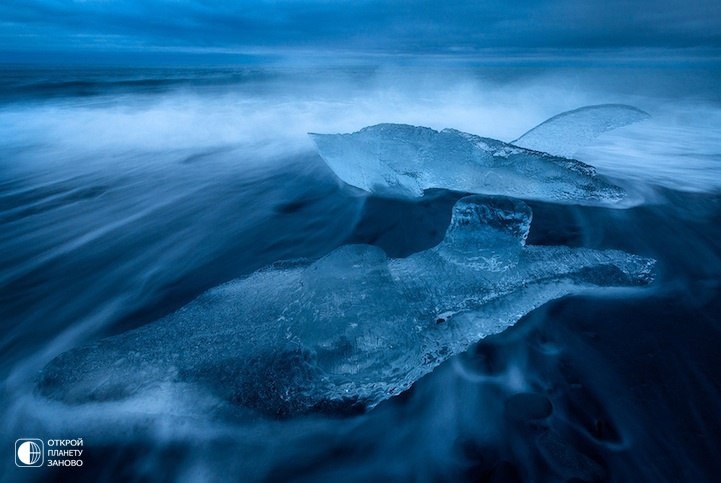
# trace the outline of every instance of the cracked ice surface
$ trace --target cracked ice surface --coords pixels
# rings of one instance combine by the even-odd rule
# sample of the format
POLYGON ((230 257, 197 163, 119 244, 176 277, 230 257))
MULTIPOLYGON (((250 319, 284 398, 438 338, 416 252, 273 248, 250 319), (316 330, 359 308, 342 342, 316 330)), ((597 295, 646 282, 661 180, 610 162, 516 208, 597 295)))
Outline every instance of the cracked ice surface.
POLYGON ((654 260, 618 251, 524 245, 531 221, 531 209, 522 202, 505 198, 472 196, 458 200, 444 241, 438 246, 402 259, 388 259, 380 248, 363 245, 344 246, 308 266, 276 265, 209 291, 179 311, 155 323, 57 356, 43 371, 38 386, 40 394, 69 403, 120 400, 169 383, 206 389, 226 400, 270 415, 285 416, 345 403, 358 403, 369 407, 404 390, 443 361, 486 336, 502 331, 527 313, 550 300, 593 287, 646 285, 652 278, 654 260))
POLYGON ((373 193, 396 198, 413 198, 422 196, 425 189, 442 188, 479 194, 500 195, 556 202, 585 204, 618 202, 626 196, 622 190, 596 174, 594 168, 581 162, 523 148, 489 138, 485 138, 452 129, 445 129, 439 132, 429 128, 398 124, 378 124, 351 134, 311 134, 320 155, 339 178, 349 184, 373 193))

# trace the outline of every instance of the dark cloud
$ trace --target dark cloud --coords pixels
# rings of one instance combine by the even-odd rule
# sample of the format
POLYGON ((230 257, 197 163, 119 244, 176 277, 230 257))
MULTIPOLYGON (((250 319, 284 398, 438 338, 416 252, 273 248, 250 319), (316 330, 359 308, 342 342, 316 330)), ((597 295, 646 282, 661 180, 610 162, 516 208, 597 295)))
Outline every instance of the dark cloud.
POLYGON ((577 0, 518 1, 514 3, 496 0, 482 1, 450 0, 443 1, 375 0, 286 0, 244 1, 198 0, 3 0, 0 4, 0 52, 37 52, 60 51, 76 52, 161 50, 170 51, 227 49, 242 52, 307 49, 329 49, 355 52, 408 53, 428 52, 442 53, 500 48, 534 49, 541 48, 617 48, 652 47, 671 48, 694 47, 721 48, 721 3, 716 0, 610 0, 601 3, 577 0))

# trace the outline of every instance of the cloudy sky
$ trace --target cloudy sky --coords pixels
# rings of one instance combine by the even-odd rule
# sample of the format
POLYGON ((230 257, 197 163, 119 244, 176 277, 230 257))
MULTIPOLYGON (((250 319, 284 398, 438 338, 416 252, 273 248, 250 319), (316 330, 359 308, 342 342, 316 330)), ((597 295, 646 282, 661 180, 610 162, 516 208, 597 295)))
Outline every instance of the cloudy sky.
POLYGON ((531 51, 542 49, 721 49, 721 0, 519 0, 512 2, 497 0, 260 0, 256 1, 204 0, 0 0, 0 59, 30 53, 37 56, 63 54, 80 56, 87 53, 116 52, 254 53, 339 51, 358 53, 406 54, 427 53, 443 54, 508 49, 531 51))

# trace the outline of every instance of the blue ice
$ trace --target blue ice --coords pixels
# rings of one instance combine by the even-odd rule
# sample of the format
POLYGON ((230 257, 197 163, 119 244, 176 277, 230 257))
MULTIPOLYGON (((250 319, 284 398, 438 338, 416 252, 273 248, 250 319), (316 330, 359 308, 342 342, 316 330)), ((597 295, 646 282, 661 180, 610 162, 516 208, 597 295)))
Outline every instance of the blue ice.
POLYGON ((602 105, 583 108, 556 116, 543 123, 511 144, 450 129, 437 130, 402 124, 381 124, 364 128, 352 134, 310 134, 322 158, 340 179, 351 185, 382 196, 397 198, 420 198, 426 189, 440 188, 478 194, 511 196, 526 199, 578 204, 613 204, 625 198, 624 190, 597 174, 593 167, 565 156, 604 132, 639 120, 647 115, 634 107, 619 105, 602 105))
POLYGON ((647 285, 653 278, 654 260, 614 250, 525 245, 532 218, 531 209, 522 201, 501 197, 470 196, 457 201, 444 239, 438 246, 402 259, 388 259, 382 249, 366 245, 344 245, 312 264, 278 264, 211 290, 177 312, 157 322, 62 354, 44 369, 38 386, 42 395, 70 403, 119 400, 168 384, 205 388, 222 399, 267 414, 285 416, 348 403, 370 407, 405 390, 444 361, 483 338, 506 329, 530 311, 551 300, 597 287, 647 285))

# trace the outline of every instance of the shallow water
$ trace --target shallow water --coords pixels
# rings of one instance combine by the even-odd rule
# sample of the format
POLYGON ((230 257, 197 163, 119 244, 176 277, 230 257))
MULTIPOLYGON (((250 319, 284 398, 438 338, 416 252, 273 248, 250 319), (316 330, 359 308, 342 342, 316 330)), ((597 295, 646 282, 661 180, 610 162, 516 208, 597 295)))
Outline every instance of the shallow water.
POLYGON ((231 475, 252 480, 460 480, 585 480, 702 481, 721 470, 714 456, 720 446, 721 376, 716 348, 721 327, 721 137, 721 102, 715 89, 718 65, 705 63, 685 67, 503 66, 230 68, 226 69, 35 69, 5 66, 0 96, 0 310, 0 373, 3 379, 1 435, 6 448, 18 437, 83 438, 86 456, 84 469, 17 469, 8 457, 0 461, 1 480, 84 478, 90 481, 151 478, 186 481, 221 480, 231 475), (314 260, 346 242, 380 245, 390 257, 403 257, 438 244, 449 222, 451 206, 465 194, 435 189, 416 202, 373 198, 339 181, 314 152, 306 132, 351 132, 378 122, 403 122, 437 128, 451 127, 508 141, 558 112, 600 102, 630 103, 650 113, 652 119, 605 135, 576 155, 625 188, 635 201, 628 209, 565 206, 535 202, 529 244, 618 249, 658 259, 657 280, 650 288, 595 292, 546 304, 503 333, 446 362, 403 394, 365 413, 361 408, 333 408, 296 418, 276 419, 219 401, 197 388, 161 385, 139 398, 69 405, 43 398, 34 388, 40 370, 56 356, 72 348, 149 323, 182 307, 206 290, 282 259, 314 260))

